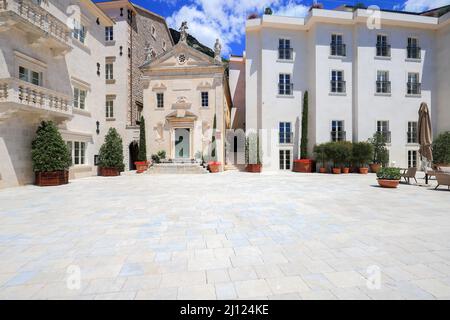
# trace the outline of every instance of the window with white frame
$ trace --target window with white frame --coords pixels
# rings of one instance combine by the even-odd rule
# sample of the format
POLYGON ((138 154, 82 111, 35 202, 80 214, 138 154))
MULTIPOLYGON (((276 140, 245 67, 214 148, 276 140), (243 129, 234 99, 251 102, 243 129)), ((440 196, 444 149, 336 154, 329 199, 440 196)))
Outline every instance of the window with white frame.
POLYGON ((280 122, 279 125, 279 143, 282 144, 291 144, 293 139, 292 129, 291 124, 290 122, 280 122))
POLYGON ((114 31, 113 26, 108 26, 106 27, 105 28, 105 39, 108 43, 108 41, 113 41, 114 39, 114 31))
POLYGON ((67 146, 71 155, 72 159, 72 165, 82 165, 87 164, 86 159, 86 147, 87 147, 85 142, 75 141, 67 141, 67 146))
POLYGON ((209 93, 207 92, 201 92, 201 103, 202 107, 206 108, 209 107, 209 93))
POLYGON ((343 36, 340 34, 332 34, 331 38, 330 51, 330 55, 333 56, 346 56, 346 46, 343 42, 343 36))
POLYGON ((408 167, 411 168, 417 168, 418 164, 418 151, 416 150, 408 150, 408 167))
POLYGON ((106 119, 113 119, 114 117, 114 101, 110 99, 109 99, 107 100, 106 101, 106 119))
POLYGON ((409 37, 407 43, 407 58, 410 59, 421 59, 421 49, 419 46, 418 39, 413 37, 409 37))
POLYGON ((280 170, 290 170, 291 168, 291 150, 279 150, 279 166, 280 170))
POLYGON ((419 73, 408 73, 407 92, 408 95, 417 95, 421 94, 421 88, 420 77, 419 73))
POLYGON ((86 96, 87 94, 86 90, 80 89, 76 87, 74 87, 74 108, 79 108, 77 109, 85 110, 86 104, 86 96))
POLYGON ((340 120, 332 120, 331 127, 331 141, 335 142, 340 141, 345 141, 346 139, 346 134, 344 126, 344 121, 340 120))
POLYGON ((43 76, 42 72, 40 72, 26 68, 22 66, 19 66, 19 79, 33 84, 38 86, 42 86, 42 80, 43 76))
POLYGON ((390 45, 388 44, 388 40, 386 35, 377 35, 376 54, 376 56, 381 57, 390 57, 390 45))
POLYGON ((339 70, 332 70, 331 75, 331 92, 334 93, 345 93, 346 91, 346 83, 344 80, 344 72, 339 70))
POLYGON ((382 134, 386 142, 387 143, 391 143, 391 133, 389 129, 389 121, 384 120, 380 120, 378 121, 377 122, 377 133, 382 134))
POLYGON ((293 50, 291 47, 291 43, 290 39, 279 39, 278 58, 281 60, 292 60, 293 58, 293 50))
POLYGON ((106 63, 105 68, 105 74, 106 80, 114 80, 113 63, 106 63))
POLYGON ((279 95, 287 95, 289 96, 293 94, 293 83, 291 83, 291 75, 289 74, 279 74, 279 95))
POLYGON ((84 44, 85 43, 86 33, 86 27, 83 25, 78 21, 74 19, 73 24, 72 37, 77 40, 84 44))
POLYGON ((163 109, 164 107, 164 93, 158 93, 156 94, 157 102, 157 108, 159 109, 163 109))
POLYGON ((389 80, 389 72, 387 71, 377 71, 376 91, 378 93, 391 93, 391 83, 389 80))
POLYGON ((418 142, 418 122, 416 121, 409 121, 408 124, 407 139, 407 143, 413 144, 417 144, 418 142))

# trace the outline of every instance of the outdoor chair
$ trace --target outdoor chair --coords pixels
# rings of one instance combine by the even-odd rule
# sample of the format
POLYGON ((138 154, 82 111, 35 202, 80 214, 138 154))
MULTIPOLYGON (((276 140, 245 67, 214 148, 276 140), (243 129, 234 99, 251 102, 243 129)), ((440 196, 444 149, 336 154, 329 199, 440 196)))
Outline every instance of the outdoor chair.
POLYGON ((405 169, 405 170, 401 176, 404 178, 406 183, 409 184, 410 184, 410 179, 414 179, 417 185, 416 172, 417 174, 417 168, 407 168, 409 169, 405 169))
POLYGON ((450 174, 444 173, 438 173, 436 174, 436 178, 438 182, 437 188, 436 186, 435 190, 436 190, 441 186, 448 186, 449 191, 450 189, 450 174))

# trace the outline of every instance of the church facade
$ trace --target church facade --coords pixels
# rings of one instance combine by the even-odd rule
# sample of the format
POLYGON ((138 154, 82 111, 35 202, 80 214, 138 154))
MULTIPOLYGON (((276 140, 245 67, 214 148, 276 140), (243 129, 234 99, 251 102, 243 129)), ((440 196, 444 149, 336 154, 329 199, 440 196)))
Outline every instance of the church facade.
POLYGON ((180 41, 172 48, 165 53, 157 57, 148 54, 146 63, 141 67, 144 83, 144 104, 143 113, 146 123, 147 153, 152 154, 165 150, 167 159, 184 162, 195 160, 200 161, 219 161, 223 168, 225 161, 225 134, 230 125, 231 99, 226 70, 221 58, 221 44, 216 41, 214 58, 188 45, 187 40, 187 26, 185 22, 181 28, 180 41))

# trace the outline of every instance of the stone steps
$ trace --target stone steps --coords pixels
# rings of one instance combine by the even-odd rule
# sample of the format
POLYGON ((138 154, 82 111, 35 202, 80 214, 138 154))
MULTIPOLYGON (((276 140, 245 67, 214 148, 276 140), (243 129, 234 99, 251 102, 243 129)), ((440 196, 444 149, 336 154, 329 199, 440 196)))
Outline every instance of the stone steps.
POLYGON ((245 165, 239 165, 227 164, 226 166, 225 164, 224 170, 227 171, 245 171, 245 165))
POLYGON ((160 164, 155 164, 148 169, 147 174, 206 174, 210 172, 203 167, 197 163, 164 163, 160 164))

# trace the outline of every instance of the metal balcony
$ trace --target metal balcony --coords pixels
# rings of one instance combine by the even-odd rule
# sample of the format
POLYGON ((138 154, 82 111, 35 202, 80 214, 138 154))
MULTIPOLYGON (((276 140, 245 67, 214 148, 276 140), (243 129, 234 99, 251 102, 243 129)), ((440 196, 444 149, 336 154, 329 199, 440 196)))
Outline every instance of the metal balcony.
POLYGON ((408 46, 407 49, 407 58, 410 59, 421 59, 421 48, 416 46, 408 46))
POLYGON ((420 95, 421 93, 421 83, 413 82, 408 82, 407 85, 407 94, 410 95, 420 95))
POLYGON ((278 51, 278 59, 281 60, 293 60, 293 48, 279 48, 278 51))
POLYGON ((345 57, 346 55, 346 45, 344 44, 331 43, 330 46, 330 55, 333 56, 341 56, 345 57))
POLYGON ((331 80, 331 92, 334 93, 346 93, 346 81, 338 80, 331 80))
POLYGON ((387 94, 391 93, 391 82, 389 81, 376 81, 376 92, 379 93, 385 93, 387 94))
POLYGON ((279 135, 279 143, 282 144, 293 144, 294 138, 293 132, 280 132, 279 135))
POLYGON ((63 55, 70 51, 71 47, 70 31, 68 26, 39 5, 30 0, 0 0, 0 32, 7 32, 14 27, 24 31, 27 35, 27 40, 31 46, 45 46, 52 49, 54 56, 58 57, 63 55))
POLYGON ((331 141, 333 142, 346 141, 346 131, 331 131, 331 141))
POLYGON ((386 44, 377 44, 376 47, 376 53, 377 57, 390 57, 391 55, 391 46, 386 44))

